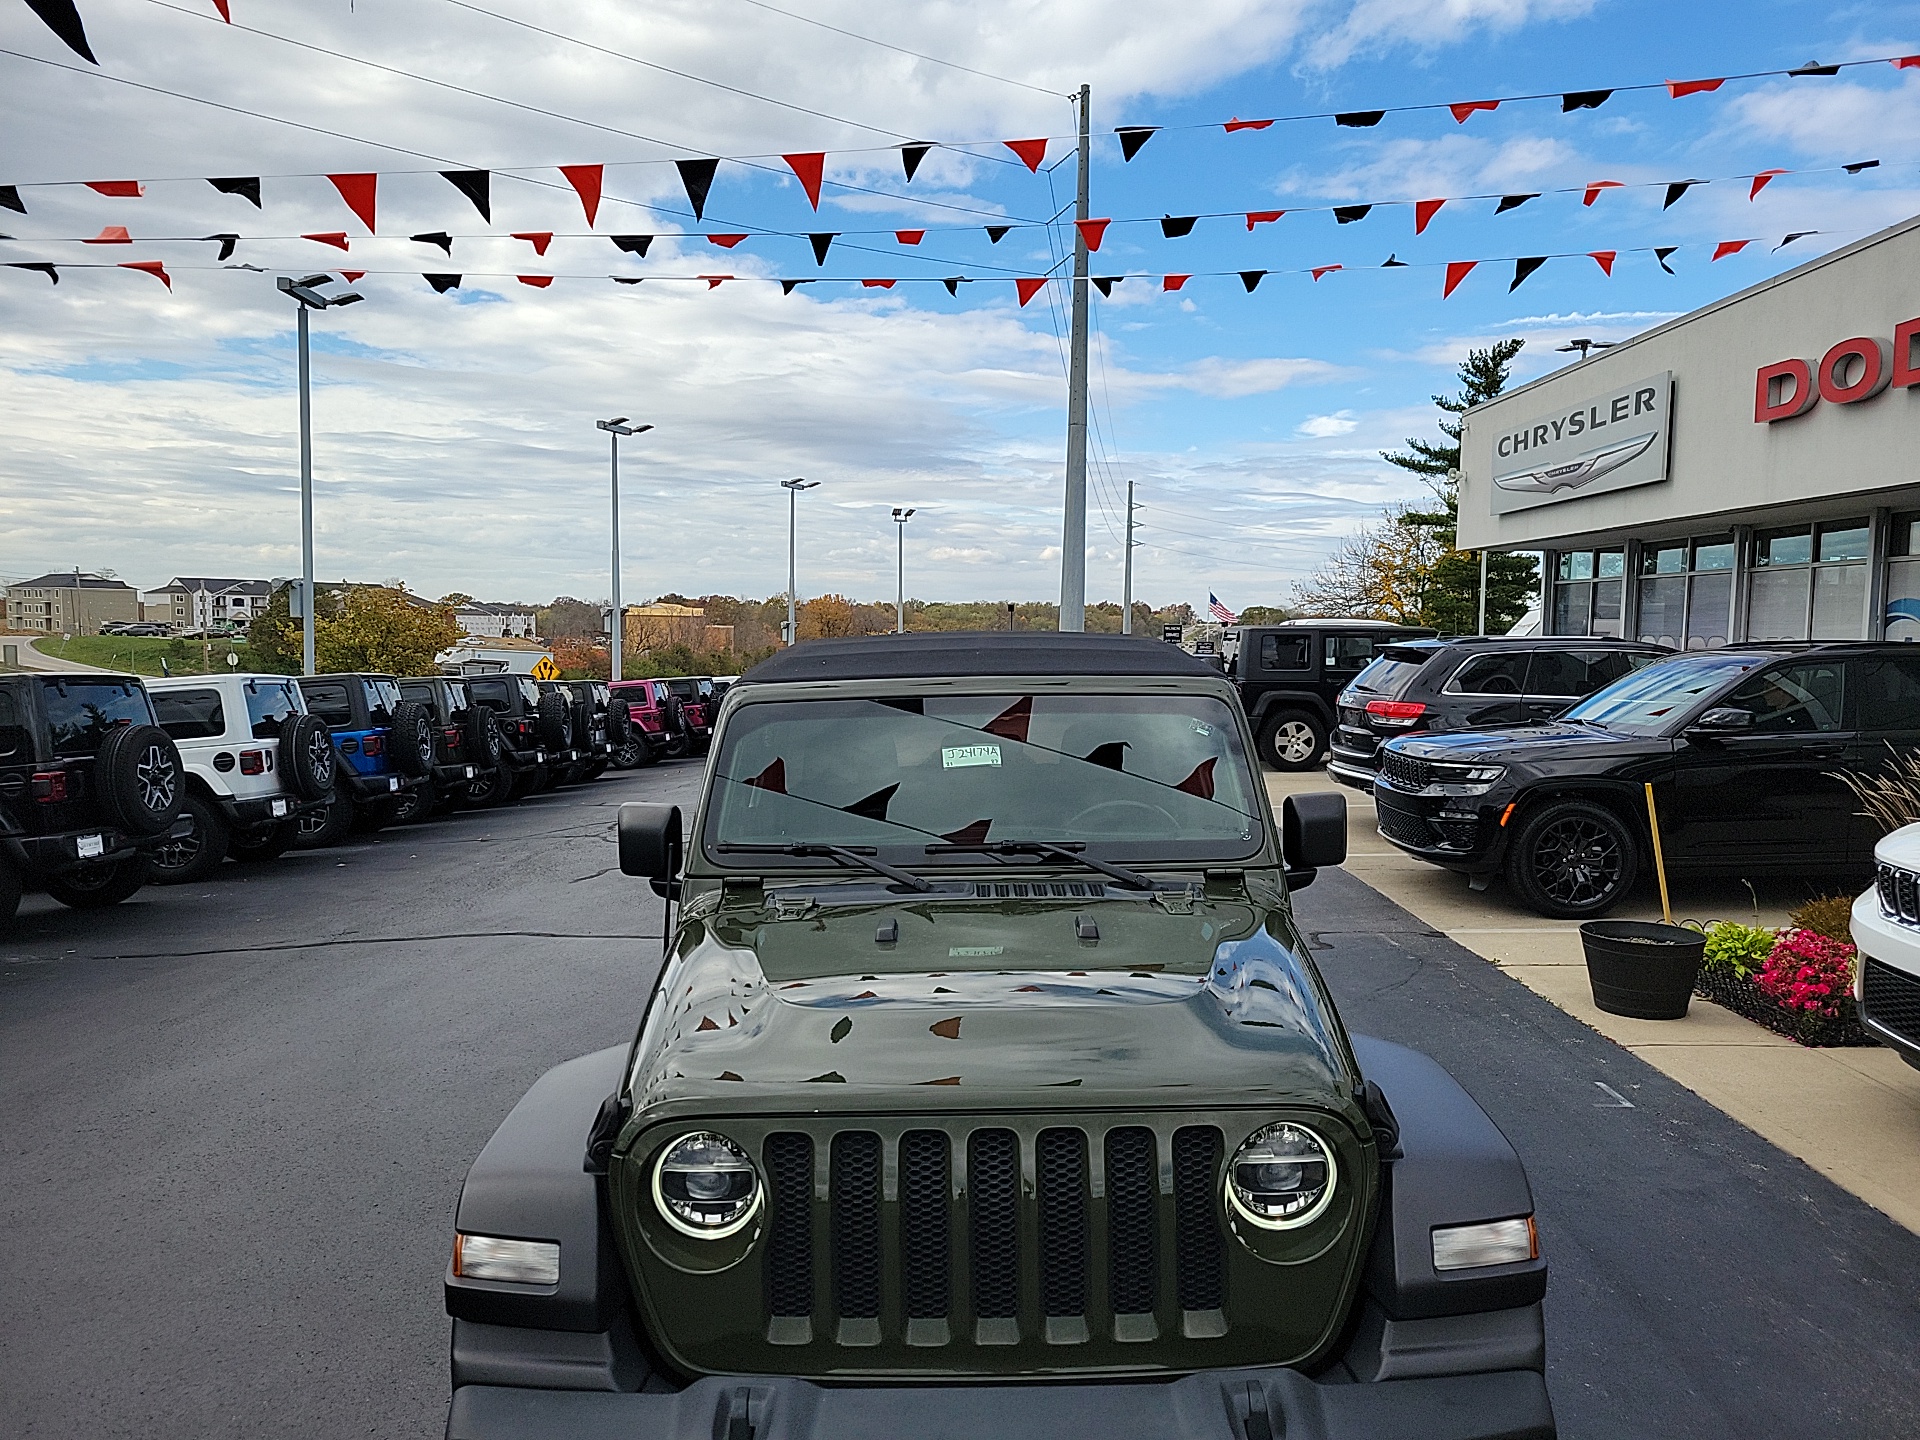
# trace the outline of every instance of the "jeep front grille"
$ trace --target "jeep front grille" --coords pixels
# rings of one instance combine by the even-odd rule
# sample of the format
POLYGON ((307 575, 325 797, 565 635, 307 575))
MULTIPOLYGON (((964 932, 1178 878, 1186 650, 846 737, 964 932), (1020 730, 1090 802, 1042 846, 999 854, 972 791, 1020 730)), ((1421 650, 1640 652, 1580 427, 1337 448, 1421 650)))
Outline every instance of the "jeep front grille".
POLYGON ((1920 875, 1882 862, 1877 868, 1876 887, 1883 912, 1890 917, 1912 924, 1920 924, 1920 875))
POLYGON ((1407 756, 1388 745, 1381 750, 1381 774, 1396 788, 1408 791, 1423 791, 1432 781, 1432 768, 1430 762, 1407 756))

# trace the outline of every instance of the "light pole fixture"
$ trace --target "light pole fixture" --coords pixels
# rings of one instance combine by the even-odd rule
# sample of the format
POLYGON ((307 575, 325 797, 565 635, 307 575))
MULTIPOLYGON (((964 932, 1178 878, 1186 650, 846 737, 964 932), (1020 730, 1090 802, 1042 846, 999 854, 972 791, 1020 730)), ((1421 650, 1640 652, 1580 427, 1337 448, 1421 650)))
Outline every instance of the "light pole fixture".
POLYGON ((597 428, 609 433, 610 445, 611 539, 611 602, 612 616, 609 624, 610 644, 610 682, 622 679, 622 648, 624 624, 620 582, 621 576, 618 471, 618 441, 620 437, 638 435, 653 428, 651 424, 632 426, 628 417, 617 417, 612 419, 596 421, 597 428))
POLYGON ((796 588, 795 569, 796 497, 799 492, 816 487, 820 484, 799 477, 779 482, 789 493, 789 574, 787 592, 787 619, 785 625, 785 643, 790 646, 796 643, 797 632, 796 613, 796 588))
POLYGON ((898 546, 896 616, 896 633, 904 633, 904 534, 906 523, 917 511, 913 508, 893 507, 891 514, 897 528, 898 546))
POLYGON ((277 277, 277 287, 296 301, 299 403, 302 537, 303 564, 300 601, 303 615, 303 674, 315 674, 316 611, 314 585, 309 338, 308 311, 357 304, 363 297, 351 291, 331 296, 322 295, 317 288, 332 283, 331 275, 313 274, 296 281, 286 276, 277 277))
POLYGON ((1583 360, 1588 357, 1589 351, 1613 348, 1615 342, 1599 341, 1584 337, 1572 339, 1567 343, 1555 348, 1560 353, 1578 352, 1583 360))

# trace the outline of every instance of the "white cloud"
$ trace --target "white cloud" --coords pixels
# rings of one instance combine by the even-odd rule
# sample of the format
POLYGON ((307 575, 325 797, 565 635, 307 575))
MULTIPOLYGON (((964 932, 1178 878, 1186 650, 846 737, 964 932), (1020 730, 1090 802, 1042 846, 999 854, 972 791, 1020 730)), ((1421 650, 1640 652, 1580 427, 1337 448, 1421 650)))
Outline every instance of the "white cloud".
POLYGON ((1360 53, 1376 53, 1400 45, 1423 48, 1461 40, 1475 30, 1509 32, 1530 23, 1581 18, 1592 12, 1598 0, 1357 0, 1344 21, 1309 45, 1307 55, 1313 65, 1339 66, 1360 53))
POLYGON ((1332 438, 1349 434, 1359 427, 1352 410, 1341 410, 1330 414, 1313 416, 1296 427, 1296 433, 1307 438, 1332 438))

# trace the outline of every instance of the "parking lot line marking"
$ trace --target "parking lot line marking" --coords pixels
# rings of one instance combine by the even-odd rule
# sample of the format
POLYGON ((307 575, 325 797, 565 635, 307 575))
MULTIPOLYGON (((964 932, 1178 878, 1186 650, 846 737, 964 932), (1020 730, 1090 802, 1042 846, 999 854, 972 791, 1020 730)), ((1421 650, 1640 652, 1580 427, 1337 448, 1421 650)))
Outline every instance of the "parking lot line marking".
POLYGON ((1594 1108, 1636 1108, 1631 1102, 1610 1086, 1603 1082, 1595 1081, 1594 1084, 1612 1098, 1611 1103, 1607 1101, 1594 1102, 1594 1108))

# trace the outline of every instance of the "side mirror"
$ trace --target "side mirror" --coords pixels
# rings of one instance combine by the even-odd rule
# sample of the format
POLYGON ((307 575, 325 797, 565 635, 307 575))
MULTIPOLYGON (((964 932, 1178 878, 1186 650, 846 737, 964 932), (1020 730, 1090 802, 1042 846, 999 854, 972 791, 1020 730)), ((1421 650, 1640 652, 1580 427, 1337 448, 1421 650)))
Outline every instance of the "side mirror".
POLYGON ((1706 711, 1688 729, 1689 734, 1700 733, 1710 735, 1718 735, 1743 731, 1751 729, 1755 719, 1751 712, 1737 707, 1716 707, 1706 711))
POLYGON ((648 878, 657 894, 670 898, 677 894, 678 878, 683 862, 682 816, 679 806, 630 802, 618 808, 617 833, 620 868, 627 875, 648 878))
POLYGON ((1313 792, 1286 796, 1282 808, 1282 846, 1288 884, 1294 890, 1310 884, 1318 868, 1341 866, 1347 857, 1347 813, 1345 796, 1329 792, 1313 792))

